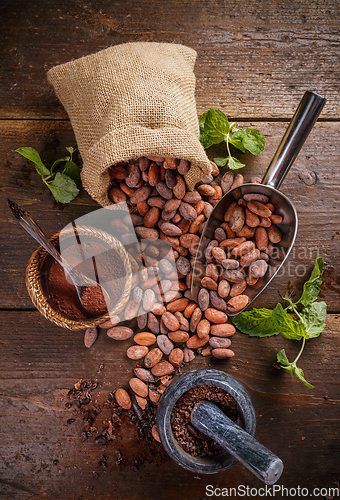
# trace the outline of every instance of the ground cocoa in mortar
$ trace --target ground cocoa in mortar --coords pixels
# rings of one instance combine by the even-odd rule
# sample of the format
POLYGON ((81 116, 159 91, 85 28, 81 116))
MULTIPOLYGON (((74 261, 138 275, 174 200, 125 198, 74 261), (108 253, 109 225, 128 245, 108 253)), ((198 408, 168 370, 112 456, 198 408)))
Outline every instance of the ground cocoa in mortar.
MULTIPOLYGON (((74 267, 78 270, 96 281, 95 273, 98 276, 100 283, 104 285, 110 296, 111 300, 111 308, 119 299, 123 291, 125 283, 125 271, 123 263, 117 252, 104 242, 89 238, 88 239, 82 238, 81 251, 85 258, 84 262, 74 267)), ((64 269, 54 260, 48 272, 48 288, 50 297, 57 308, 62 314, 70 318, 79 320, 102 315, 106 312, 106 307, 103 303, 103 298, 96 287, 87 289, 90 295, 93 291, 93 295, 92 300, 86 297, 87 310, 82 306, 78 298, 74 285, 66 278, 64 269)), ((75 244, 70 246, 63 251, 63 257, 73 266, 74 256, 79 254, 79 245, 75 244)))
POLYGON ((204 457, 212 456, 220 454, 226 450, 221 447, 213 440, 195 429, 191 423, 191 414, 196 405, 203 400, 207 400, 216 404, 232 421, 236 422, 240 419, 236 401, 230 394, 217 387, 204 385, 192 388, 180 397, 174 406, 171 417, 171 425, 174 436, 180 446, 188 453, 193 456, 204 457))

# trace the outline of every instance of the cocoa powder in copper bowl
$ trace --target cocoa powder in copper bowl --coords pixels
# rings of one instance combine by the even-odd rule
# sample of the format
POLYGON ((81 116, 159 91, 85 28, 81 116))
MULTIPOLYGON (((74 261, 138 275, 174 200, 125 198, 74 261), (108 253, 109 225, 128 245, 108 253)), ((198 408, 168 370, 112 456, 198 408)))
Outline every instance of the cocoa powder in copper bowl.
MULTIPOLYGON (((108 320, 112 315, 119 314, 124 308, 129 298, 131 290, 132 274, 130 261, 124 246, 113 236, 103 231, 88 226, 77 226, 77 237, 81 239, 81 252, 90 255, 95 251, 95 271, 103 285, 109 293, 112 304, 109 311, 103 305, 102 301, 94 294, 91 298, 91 306, 86 311, 79 301, 74 287, 67 279, 63 269, 42 247, 38 247, 32 255, 27 267, 25 280, 27 289, 33 303, 44 316, 59 326, 72 330, 79 330, 94 327, 108 320)), ((63 257, 73 265, 72 258, 79 249, 75 248, 74 235, 74 228, 62 230, 63 252, 63 257)), ((78 264, 77 269, 87 275, 93 261, 91 257, 78 264)), ((60 231, 49 237, 51 242, 58 248, 60 231)))

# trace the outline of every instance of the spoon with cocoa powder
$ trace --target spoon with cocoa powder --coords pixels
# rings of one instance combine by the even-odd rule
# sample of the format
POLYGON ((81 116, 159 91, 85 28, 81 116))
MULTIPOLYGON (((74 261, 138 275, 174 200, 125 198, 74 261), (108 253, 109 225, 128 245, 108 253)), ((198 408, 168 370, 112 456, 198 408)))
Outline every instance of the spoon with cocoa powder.
POLYGON ((110 297, 106 290, 98 283, 81 273, 69 264, 52 244, 44 233, 29 213, 21 208, 14 202, 8 199, 8 202, 14 216, 20 224, 46 251, 61 265, 68 275, 73 283, 82 306, 87 310, 91 310, 91 305, 94 299, 101 305, 102 313, 103 314, 107 311, 110 303, 110 297))

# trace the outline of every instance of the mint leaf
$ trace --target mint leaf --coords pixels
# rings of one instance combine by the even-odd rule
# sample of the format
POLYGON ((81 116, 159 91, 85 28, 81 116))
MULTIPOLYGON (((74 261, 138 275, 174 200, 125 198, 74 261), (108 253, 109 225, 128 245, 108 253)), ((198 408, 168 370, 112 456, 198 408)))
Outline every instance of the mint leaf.
POLYGON ((209 139, 211 141, 213 141, 212 144, 218 144, 224 141, 230 127, 228 119, 225 114, 221 111, 210 108, 205 117, 203 132, 209 139))
POLYGON ((204 132, 200 132, 200 141, 204 148, 204 149, 208 149, 210 147, 214 144, 215 144, 214 140, 203 131, 204 132))
POLYGON ((64 171, 63 173, 69 177, 77 184, 80 182, 80 168, 72 161, 67 161, 65 167, 64 171))
POLYGON ((29 147, 23 147, 15 150, 17 152, 34 163, 35 165, 36 170, 42 177, 51 175, 50 174, 50 172, 47 168, 43 163, 38 152, 33 148, 29 147))
POLYGON ((301 321, 296 321, 285 311, 279 302, 272 312, 272 320, 275 326, 284 337, 288 339, 300 340, 303 337, 308 338, 304 325, 301 321))
POLYGON ((219 168, 220 167, 224 167, 227 163, 229 159, 228 157, 224 158, 214 158, 213 160, 219 168))
POLYGON ((304 285, 303 292, 298 302, 305 306, 312 304, 317 298, 319 293, 322 282, 321 278, 323 271, 324 262, 322 257, 318 257, 315 264, 314 268, 308 281, 304 285))
POLYGON ((204 112, 203 114, 199 116, 199 126, 200 132, 203 132, 204 131, 204 127, 206 118, 208 112, 204 112))
POLYGON ((246 128, 237 131, 229 137, 229 142, 239 149, 243 152, 247 150, 254 155, 259 155, 263 151, 265 144, 265 139, 262 133, 255 129, 246 128))
POLYGON ((303 370, 299 368, 296 366, 293 367, 293 368, 295 376, 307 386, 308 388, 313 389, 314 387, 314 386, 307 382, 305 378, 304 379, 304 374, 303 370))
POLYGON ((277 362, 281 365, 285 366, 289 366, 290 364, 289 360, 288 359, 285 352, 285 349, 281 349, 277 354, 277 362))
POLYGON ((280 333, 280 331, 272 321, 272 317, 273 311, 269 309, 264 308, 262 309, 254 309, 250 311, 242 312, 235 316, 233 320, 233 324, 242 332, 252 336, 262 337, 276 335, 280 333))
POLYGON ((78 195, 79 191, 74 181, 69 177, 63 173, 57 172, 54 179, 48 185, 53 195, 56 200, 62 203, 68 203, 74 199, 78 195))
POLYGON ((230 169, 234 170, 239 169, 245 167, 245 164, 242 163, 237 159, 233 157, 229 157, 229 160, 228 165, 230 169))
POLYGON ((290 373, 293 378, 293 374, 308 387, 312 389, 314 386, 307 382, 305 378, 304 377, 304 373, 302 369, 296 366, 296 362, 290 363, 285 353, 285 352, 284 348, 277 353, 277 361, 281 368, 285 369, 286 370, 290 373))
POLYGON ((325 302, 314 302, 308 306, 303 309, 300 313, 308 338, 314 338, 319 336, 325 328, 326 323, 327 311, 327 306, 325 302))
POLYGON ((78 149, 77 144, 74 145, 70 147, 66 147, 66 149, 70 154, 72 158, 72 154, 78 149))

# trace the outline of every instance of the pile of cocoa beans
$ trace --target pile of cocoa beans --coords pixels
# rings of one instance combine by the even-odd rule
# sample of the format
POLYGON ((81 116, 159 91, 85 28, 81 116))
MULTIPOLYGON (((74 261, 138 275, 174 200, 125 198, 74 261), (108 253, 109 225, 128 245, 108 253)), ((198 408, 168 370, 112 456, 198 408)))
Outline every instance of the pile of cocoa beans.
MULTIPOLYGON (((181 365, 194 359, 197 352, 204 356, 212 355, 220 359, 225 359, 233 356, 230 337, 235 333, 235 327, 227 321, 226 290, 220 295, 224 283, 230 283, 225 277, 217 287, 205 279, 196 304, 190 292, 194 261, 205 224, 214 207, 225 193, 243 183, 243 176, 239 173, 235 177, 229 172, 224 175, 219 186, 214 179, 219 173, 218 167, 212 162, 212 173, 197 184, 194 192, 188 191, 183 176, 190 170, 190 163, 184 159, 163 158, 155 156, 146 156, 138 159, 122 162, 109 168, 111 183, 107 194, 114 203, 127 203, 130 213, 122 220, 114 220, 112 224, 114 230, 119 232, 130 257, 133 274, 133 284, 130 298, 122 315, 113 317, 100 327, 107 329, 107 335, 116 340, 125 340, 133 337, 135 343, 127 349, 127 357, 138 362, 134 369, 134 374, 129 383, 132 395, 143 410, 149 401, 157 403, 181 365), (118 324, 124 321, 129 321, 137 317, 138 330, 118 324)), ((131 396, 123 389, 117 389, 116 396, 118 404, 127 409, 131 407, 131 396)), ((221 247, 222 231, 226 231, 226 239, 230 238, 233 230, 222 226, 215 235, 217 244, 211 243, 208 253, 221 247)), ((233 218, 237 215, 234 211, 236 207, 244 208, 242 202, 233 205, 233 218)), ((237 236, 242 242, 246 242, 246 236, 237 236)), ((216 261, 211 261, 208 265, 211 270, 216 261)), ((215 273, 215 284, 220 279, 215 273)), ((206 278, 214 278, 208 273, 206 278)))
POLYGON ((244 291, 249 287, 253 286, 266 274, 268 266, 267 262, 274 252, 274 245, 282 240, 281 230, 275 225, 282 222, 282 217, 273 213, 275 209, 274 205, 270 203, 268 197, 262 194, 250 193, 232 202, 226 209, 224 215, 224 222, 214 231, 214 239, 208 243, 205 253, 205 260, 207 264, 205 268, 205 275, 201 280, 202 288, 199 293, 198 301, 205 299, 210 295, 210 302, 216 307, 226 312, 236 313, 242 310, 250 301, 249 297, 244 291))

